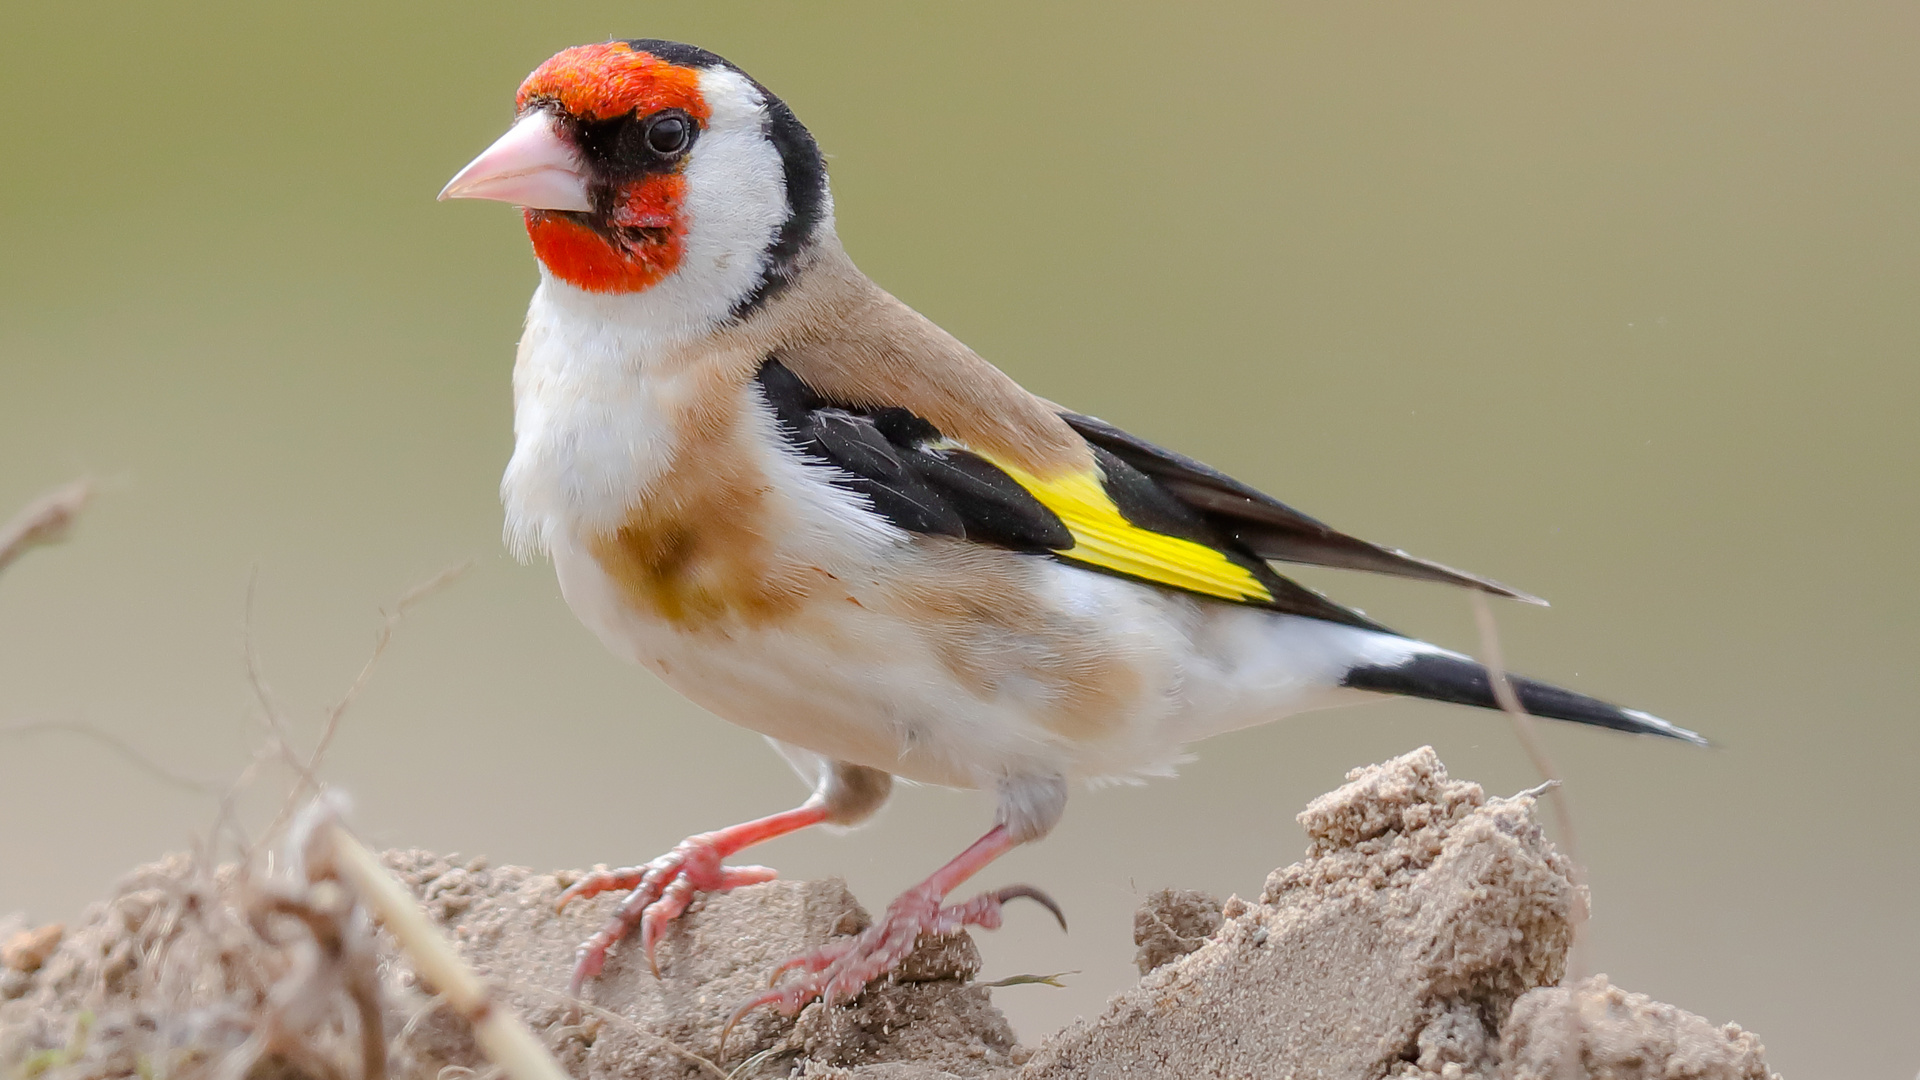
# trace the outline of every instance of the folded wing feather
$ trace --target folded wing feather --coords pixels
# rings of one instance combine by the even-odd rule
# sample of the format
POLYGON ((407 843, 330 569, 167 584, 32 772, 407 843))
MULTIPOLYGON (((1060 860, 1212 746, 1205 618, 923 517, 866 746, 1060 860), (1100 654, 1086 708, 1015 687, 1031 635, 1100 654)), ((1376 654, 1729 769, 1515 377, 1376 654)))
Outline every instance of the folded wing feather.
POLYGON ((1112 454, 1156 480, 1161 487, 1260 558, 1300 564, 1369 571, 1460 586, 1530 603, 1545 604, 1539 598, 1492 580, 1346 535, 1196 460, 1158 446, 1093 417, 1063 411, 1062 417, 1092 445, 1112 454))
POLYGON ((934 425, 905 408, 858 406, 826 399, 775 358, 768 359, 757 376, 759 388, 797 450, 834 470, 830 479, 863 495, 876 513, 908 532, 944 536, 1038 554, 1173 590, 1371 629, 1386 628, 1274 572, 1267 559, 1382 571, 1479 588, 1506 596, 1527 597, 1503 586, 1347 537, 1193 460, 1157 448, 1101 421, 1073 414, 1062 416, 1092 446, 1092 467, 1044 478, 998 456, 949 440, 934 425))

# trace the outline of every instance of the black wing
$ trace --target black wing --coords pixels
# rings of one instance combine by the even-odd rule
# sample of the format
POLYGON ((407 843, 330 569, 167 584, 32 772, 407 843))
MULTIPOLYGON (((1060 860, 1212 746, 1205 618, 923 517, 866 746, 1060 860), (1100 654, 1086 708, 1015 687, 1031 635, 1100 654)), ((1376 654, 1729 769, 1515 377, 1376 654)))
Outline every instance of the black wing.
MULTIPOLYGON (((862 408, 823 398, 776 358, 767 359, 756 378, 772 410, 794 446, 807 457, 838 467, 835 481, 865 497, 876 513, 908 532, 953 537, 1019 551, 1050 555, 1087 568, 1177 589, 1182 585, 1113 569, 1076 556, 1077 537, 1067 523, 1018 480, 980 455, 942 443, 942 435, 933 424, 903 408, 862 408)), ((1223 597, 1229 601, 1375 630, 1387 628, 1274 572, 1264 559, 1218 529, 1153 478, 1097 444, 1094 448, 1106 497, 1133 528, 1209 547, 1243 571, 1251 594, 1223 597)))
POLYGON ((1262 559, 1346 569, 1364 570, 1466 587, 1543 606, 1545 601, 1501 583, 1348 536, 1199 461, 1165 449, 1096 418, 1064 412, 1060 415, 1084 438, 1148 476, 1220 532, 1262 559))

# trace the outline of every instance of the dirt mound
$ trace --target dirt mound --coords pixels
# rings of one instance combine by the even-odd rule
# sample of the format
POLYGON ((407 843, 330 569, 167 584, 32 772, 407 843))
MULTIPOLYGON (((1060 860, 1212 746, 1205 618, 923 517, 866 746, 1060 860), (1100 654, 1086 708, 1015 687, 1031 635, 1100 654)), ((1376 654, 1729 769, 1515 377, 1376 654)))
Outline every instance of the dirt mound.
POLYGON ((1575 1075, 1603 1080, 1691 1080, 1695 1078, 1767 1080, 1770 1076, 1759 1039, 1734 1024, 1717 1027, 1697 1015, 1612 986, 1603 974, 1572 988, 1551 987, 1532 990, 1518 1001, 1501 1037, 1502 1076, 1517 1080, 1558 1080, 1564 1061, 1578 1061, 1583 1070, 1575 1075))
MULTIPOLYGON (((847 1008, 809 1007, 793 1020, 763 1010, 742 1021, 719 1057, 719 1030, 737 1003, 757 992, 780 959, 866 926, 867 916, 839 881, 769 883, 699 900, 660 944, 658 980, 635 948, 618 949, 581 1006, 564 993, 574 947, 612 908, 612 897, 554 913, 553 902, 572 877, 404 851, 384 860, 574 1077, 830 1077, 865 1080, 1157 1077, 1641 1077, 1765 1080, 1761 1048, 1752 1036, 1592 980, 1571 991, 1558 987, 1581 893, 1534 821, 1532 798, 1491 799, 1475 784, 1450 779, 1430 748, 1355 773, 1299 816, 1311 842, 1306 860, 1271 873, 1257 903, 1172 891, 1155 894, 1135 922, 1142 981, 1116 996, 1102 1016, 1070 1026, 1033 1048, 1018 1047, 985 987, 970 985, 979 960, 966 936, 924 940, 900 978, 873 986, 847 1008)), ((367 949, 379 986, 373 1001, 391 1075, 426 1078, 488 1068, 468 1031, 383 934, 350 922, 330 938, 300 921, 262 875, 176 857, 137 871, 69 931, 17 929, 0 943, 0 1074, 55 1078, 207 1076, 326 1080, 360 1077, 358 1020, 338 957, 367 949)))

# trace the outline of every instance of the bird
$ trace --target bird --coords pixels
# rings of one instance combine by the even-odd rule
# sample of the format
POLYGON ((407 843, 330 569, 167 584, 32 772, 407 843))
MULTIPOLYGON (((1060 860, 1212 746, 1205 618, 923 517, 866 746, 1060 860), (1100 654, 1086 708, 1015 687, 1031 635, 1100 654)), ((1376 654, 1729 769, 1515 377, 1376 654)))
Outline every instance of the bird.
MULTIPOLYGON (((580 945, 569 987, 577 997, 631 932, 658 974, 655 947, 696 896, 772 880, 775 870, 725 861, 750 846, 815 825, 858 826, 881 808, 896 779, 994 793, 995 821, 979 840, 898 898, 866 929, 789 960, 741 1011, 847 1002, 905 958, 921 934, 997 927, 1008 901, 1031 898, 1066 920, 1044 891, 1018 884, 950 904, 951 893, 1003 853, 1048 835, 1078 783, 1169 774, 1192 742, 1303 711, 1397 695, 1497 709, 1494 675, 1471 657, 1397 632, 1280 574, 1276 563, 1371 571, 1539 603, 1518 589, 1347 535, 1199 461, 1037 396, 860 272, 840 242, 823 151, 789 106, 734 63, 689 44, 642 38, 568 47, 540 65, 519 85, 511 128, 449 181, 439 198, 492 200, 520 206, 539 272, 513 368, 514 446, 501 483, 507 545, 521 559, 549 558, 566 603, 611 651, 644 667, 708 712, 764 735, 812 788, 798 807, 691 837, 651 862, 586 874, 562 894, 562 906, 606 892, 626 893, 602 929, 580 945)), ((1701 736, 1649 714, 1517 675, 1509 684, 1529 714, 1701 744, 1701 736)))

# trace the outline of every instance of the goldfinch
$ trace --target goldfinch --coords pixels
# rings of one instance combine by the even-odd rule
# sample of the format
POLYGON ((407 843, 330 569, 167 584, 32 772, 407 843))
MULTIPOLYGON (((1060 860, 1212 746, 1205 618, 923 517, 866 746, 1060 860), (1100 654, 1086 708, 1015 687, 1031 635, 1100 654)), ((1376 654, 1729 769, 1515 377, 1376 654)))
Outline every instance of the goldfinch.
MULTIPOLYGON (((765 735, 814 788, 797 809, 689 838, 652 863, 586 876, 561 901, 628 890, 607 926, 581 946, 571 985, 577 994, 616 942, 637 926, 646 956, 695 895, 772 879, 769 868, 722 864, 744 847, 816 824, 858 825, 886 800, 893 778, 997 793, 997 822, 970 848, 895 901, 870 929, 782 966, 797 973, 745 1007, 846 1001, 901 960, 921 933, 998 925, 1005 900, 1045 895, 1021 885, 948 906, 947 895, 1003 852, 1047 835, 1077 781, 1166 774, 1189 742, 1307 710, 1395 694, 1495 708, 1488 671, 1469 657, 1399 634, 1275 573, 1274 561, 1373 571, 1532 599, 1501 584, 1349 537, 1204 464, 1038 398, 859 272, 839 243, 822 152, 788 106, 739 68, 702 48, 654 39, 571 47, 546 61, 520 85, 514 126, 454 177, 440 195, 518 204, 541 269, 513 370, 515 446, 502 483, 507 542, 519 557, 549 556, 568 604, 602 641, 716 715, 765 735)), ((1701 737, 1653 716, 1529 679, 1512 680, 1521 704, 1536 715, 1700 743, 1701 737)))

